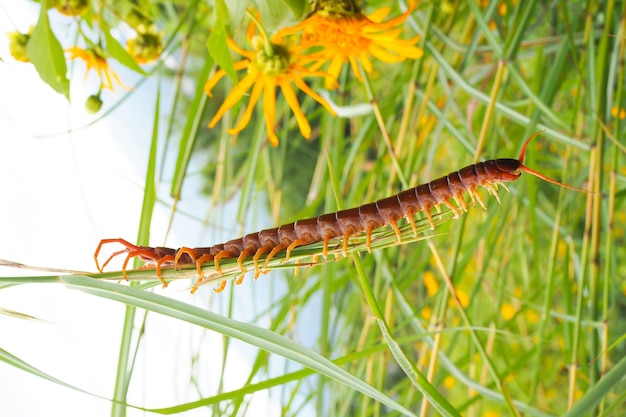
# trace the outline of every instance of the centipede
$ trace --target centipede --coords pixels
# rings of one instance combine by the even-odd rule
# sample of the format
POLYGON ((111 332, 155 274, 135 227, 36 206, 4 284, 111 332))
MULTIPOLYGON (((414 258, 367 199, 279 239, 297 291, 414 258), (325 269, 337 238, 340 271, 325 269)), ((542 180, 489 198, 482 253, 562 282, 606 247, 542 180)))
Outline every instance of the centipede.
MULTIPOLYGON (((410 224, 415 238, 418 234, 415 216, 420 212, 424 214, 432 230, 436 229, 432 209, 441 214, 442 206, 447 207, 455 220, 468 211, 468 203, 465 199, 465 193, 469 194, 470 204, 479 205, 486 211, 486 206, 477 189, 481 186, 499 202, 498 185, 509 191, 505 183, 517 180, 523 172, 568 189, 589 193, 590 191, 563 184, 527 167, 523 164, 528 143, 541 132, 536 132, 524 142, 518 159, 504 158, 488 160, 467 166, 442 177, 379 200, 356 207, 320 215, 248 234, 242 237, 207 247, 183 247, 176 249, 164 247, 152 247, 135 245, 121 238, 102 239, 93 254, 97 268, 101 273, 113 258, 125 254, 122 270, 123 277, 128 280, 127 271, 129 260, 139 258, 148 268, 155 267, 157 277, 166 288, 167 282, 162 278, 161 267, 178 267, 195 264, 199 283, 204 277, 202 269, 205 264, 213 262, 216 273, 223 275, 220 263, 223 259, 237 258, 237 263, 242 275, 234 281, 240 285, 247 270, 243 262, 252 257, 255 280, 267 267, 269 262, 280 252, 284 252, 284 260, 288 261, 294 248, 322 243, 322 256, 327 256, 331 241, 337 240, 345 257, 351 239, 357 235, 365 234, 365 247, 371 252, 372 235, 375 230, 389 225, 395 233, 398 243, 403 243, 398 222, 404 218, 410 224), (121 244, 124 248, 111 254, 101 266, 98 261, 99 253, 104 246, 112 243, 121 244)), ((215 291, 220 293, 226 286, 225 279, 215 291)))

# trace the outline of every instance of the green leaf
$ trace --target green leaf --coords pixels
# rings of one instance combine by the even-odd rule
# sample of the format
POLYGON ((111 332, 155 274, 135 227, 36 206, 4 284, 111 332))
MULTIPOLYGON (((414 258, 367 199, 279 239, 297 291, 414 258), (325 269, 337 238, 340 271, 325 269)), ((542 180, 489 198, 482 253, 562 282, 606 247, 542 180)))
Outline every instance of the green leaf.
POLYGON ((587 390, 583 397, 563 416, 566 417, 581 417, 590 414, 605 397, 611 393, 611 390, 623 381, 626 374, 626 357, 623 358, 608 371, 601 380, 587 390))
POLYGON ((111 57, 115 59, 123 65, 132 70, 141 74, 145 76, 147 74, 137 63, 121 44, 112 36, 108 30, 105 31, 106 49, 106 54, 111 57))
MULTIPOLYGON (((308 2, 300 0, 284 0, 284 2, 289 8, 297 19, 301 19, 306 11, 310 11, 310 7, 308 2)), ((270 1, 267 2, 270 3, 270 1)))
POLYGON ((225 22, 228 22, 228 10, 223 0, 218 0, 216 3, 216 14, 215 25, 207 41, 207 47, 211 56, 217 64, 221 66, 229 77, 236 83, 238 80, 230 52, 227 43, 227 38, 225 22))
POLYGON ((56 91, 65 96, 69 100, 69 81, 66 76, 67 68, 63 50, 60 43, 51 30, 46 10, 46 2, 42 0, 40 16, 26 47, 27 53, 30 60, 39 74, 41 79, 56 91))

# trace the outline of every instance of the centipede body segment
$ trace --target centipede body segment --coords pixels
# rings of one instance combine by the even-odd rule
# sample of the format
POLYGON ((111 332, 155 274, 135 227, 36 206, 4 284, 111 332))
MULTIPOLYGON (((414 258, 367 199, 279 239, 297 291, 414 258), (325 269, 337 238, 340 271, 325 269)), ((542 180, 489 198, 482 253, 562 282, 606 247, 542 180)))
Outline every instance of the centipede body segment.
MULTIPOLYGON (((236 258, 242 275, 236 279, 237 285, 241 283, 246 272, 244 261, 252 256, 255 280, 278 252, 285 251, 286 261, 295 248, 319 242, 323 242, 322 255, 326 258, 331 239, 343 239, 342 252, 346 254, 352 236, 365 232, 365 247, 371 252, 372 232, 385 225, 390 225, 401 243, 401 235, 398 222, 403 217, 409 222, 416 237, 418 233, 415 218, 416 213, 423 212, 434 231, 435 225, 431 212, 434 207, 439 213, 442 205, 447 207, 456 219, 468 208, 464 195, 467 191, 472 203, 477 203, 486 211, 486 206, 476 189, 480 186, 484 188, 498 200, 497 187, 518 179, 524 171, 545 180, 570 189, 587 192, 555 181, 523 165, 523 161, 527 145, 537 133, 526 140, 518 159, 504 158, 486 161, 470 165, 445 176, 377 201, 352 208, 297 221, 274 228, 248 234, 242 237, 208 247, 171 249, 172 248, 138 246, 120 238, 102 240, 96 250, 94 256, 97 268, 101 272, 115 256, 126 254, 122 269, 123 276, 127 279, 126 272, 130 259, 137 257, 156 269, 156 276, 167 286, 161 275, 161 267, 195 264, 200 282, 204 278, 201 267, 208 262, 214 262, 217 273, 222 274, 220 263, 222 259, 236 258), (100 267, 98 257, 103 245, 117 243, 123 245, 124 249, 114 252, 100 267), (260 263, 263 254, 265 258, 262 267, 260 263)), ((218 292, 224 288, 226 281, 222 281, 218 292)))

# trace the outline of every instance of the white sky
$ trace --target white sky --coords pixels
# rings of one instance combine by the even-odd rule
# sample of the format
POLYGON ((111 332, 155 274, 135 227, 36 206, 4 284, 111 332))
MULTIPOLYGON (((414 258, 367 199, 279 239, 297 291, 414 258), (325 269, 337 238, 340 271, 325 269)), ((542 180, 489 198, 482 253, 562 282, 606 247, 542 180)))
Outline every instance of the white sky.
MULTIPOLYGON (((93 253, 99 240, 106 237, 123 237, 133 242, 136 238, 152 124, 155 80, 144 84, 119 110, 90 128, 52 135, 81 127, 95 119, 83 110, 85 98, 97 91, 98 80, 93 73, 83 82, 83 67, 77 67, 72 82, 72 104, 43 84, 32 66, 13 61, 9 55, 5 32, 14 30, 13 23, 22 32, 37 21, 38 3, 17 1, 3 3, 0 12, 0 55, 5 61, 0 65, 0 258, 37 266, 94 271, 93 253)), ((58 284, 17 286, 0 291, 0 307, 37 317, 47 322, 28 321, 0 315, 0 347, 52 376, 91 392, 110 398, 113 390, 124 308, 119 304, 67 289, 58 284)), ((129 397, 131 403, 151 407, 163 407, 198 399, 198 395, 190 386, 191 375, 201 379, 200 385, 206 394, 220 382, 199 369, 218 369, 222 339, 219 335, 204 333, 173 320, 151 315, 148 322, 149 330, 142 345, 129 397), (200 348, 204 352, 195 368, 191 368, 191 355, 200 348)), ((59 386, 0 362, 0 415, 13 416, 110 416, 110 403, 59 386)), ((265 306, 258 304, 259 296, 268 290, 269 279, 262 279, 255 283, 248 279, 238 290, 237 317, 245 322, 265 306)), ((166 242, 168 246, 208 246, 211 242, 211 233, 199 233, 201 227, 189 219, 177 219, 178 224, 166 242)), ((235 341, 241 349, 231 349, 231 361, 237 364, 226 376, 226 389, 240 388, 255 350, 235 341)), ((187 290, 189 282, 173 283, 162 293, 206 307, 212 289, 205 288, 192 297, 187 290)), ((166 207, 156 207, 151 244, 162 245, 169 212, 166 207)), ((270 415, 280 412, 264 391, 255 397, 254 408, 258 413, 270 415)), ((187 200, 188 207, 202 207, 200 217, 204 216, 207 205, 206 197, 198 196, 199 185, 191 183, 187 188, 193 196, 187 200)), ((212 311, 224 310, 229 299, 215 298, 212 311)), ((2 276, 18 276, 25 271, 0 267, 2 276)), ((125 84, 133 86, 136 76, 120 70, 125 84)), ((123 95, 104 94, 105 108, 123 95)), ((168 109, 171 97, 164 91, 162 108, 168 109)), ((61 18, 54 12, 49 12, 54 29, 61 18)), ((184 415, 205 415, 205 408, 184 415)), ((129 409, 129 416, 144 414, 129 409)))

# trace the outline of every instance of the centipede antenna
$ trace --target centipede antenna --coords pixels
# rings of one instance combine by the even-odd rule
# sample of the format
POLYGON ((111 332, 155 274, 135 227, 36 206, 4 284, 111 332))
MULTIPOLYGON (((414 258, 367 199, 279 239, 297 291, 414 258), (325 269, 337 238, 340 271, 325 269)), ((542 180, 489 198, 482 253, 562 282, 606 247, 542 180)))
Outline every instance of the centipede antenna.
POLYGON ((544 130, 539 131, 531 135, 524 143, 518 159, 521 165, 522 164, 525 156, 526 149, 529 142, 534 138, 540 134, 545 132, 545 128, 544 130))
POLYGON ((541 174, 523 165, 520 165, 520 170, 535 176, 549 182, 571 190, 582 192, 590 194, 593 194, 593 191, 582 189, 567 185, 552 179, 541 174))
POLYGON ((587 193, 593 194, 593 191, 578 188, 567 185, 552 179, 540 173, 529 168, 522 163, 524 159, 527 146, 530 141, 535 137, 540 134, 545 132, 545 129, 535 133, 528 138, 523 145, 520 155, 518 159, 520 163, 520 170, 535 176, 549 182, 571 190, 587 193))

